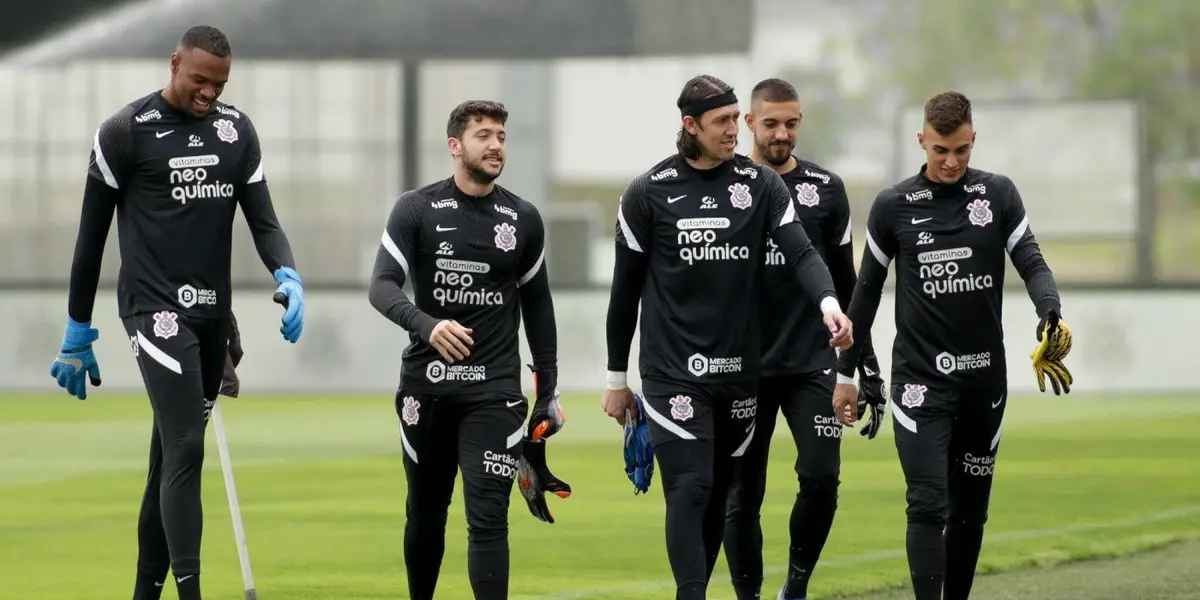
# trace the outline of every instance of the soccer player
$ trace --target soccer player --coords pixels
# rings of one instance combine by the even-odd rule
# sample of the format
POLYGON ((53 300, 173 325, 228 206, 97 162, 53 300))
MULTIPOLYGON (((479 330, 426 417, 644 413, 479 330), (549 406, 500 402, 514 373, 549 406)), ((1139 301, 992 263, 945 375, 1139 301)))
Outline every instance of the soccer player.
MULTIPOLYGON (((891 403, 896 445, 907 486, 907 555, 916 600, 964 600, 969 596, 982 541, 1007 395, 1005 348, 1001 321, 1006 253, 1022 278, 1039 318, 1038 337, 1050 350, 1035 353, 1035 371, 1048 370, 1056 393, 1069 387, 1072 378, 1061 362, 1070 346, 1070 332, 1061 321, 1060 300, 1053 274, 1043 259, 1017 188, 1008 177, 967 167, 975 140, 970 100, 954 91, 930 97, 924 108, 924 126, 917 139, 928 158, 917 174, 879 192, 867 219, 867 243, 849 313, 857 324, 855 339, 865 339, 875 318, 889 265, 895 261, 897 276, 891 403)), ((853 371, 858 359, 857 347, 840 355, 834 409, 848 423, 855 420, 853 371)))
POLYGON ((493 101, 466 101, 452 110, 447 123, 448 149, 456 164, 451 178, 402 194, 394 205, 382 237, 369 290, 370 303, 387 318, 409 332, 410 344, 404 351, 400 385, 395 397, 407 484, 404 550, 410 597, 415 600, 433 599, 444 552, 445 529, 457 471, 462 472, 468 533, 468 572, 476 600, 507 599, 509 579, 508 514, 510 493, 526 437, 533 443, 555 434, 563 423, 557 400, 557 331, 544 254, 544 226, 537 207, 495 183, 506 160, 506 106, 493 101), (521 389, 519 326, 523 318, 532 359, 537 396, 527 428, 524 421, 530 409, 521 389), (411 300, 401 287, 410 281, 415 298, 411 300))
POLYGON ((141 372, 154 414, 148 476, 139 519, 135 600, 159 599, 169 569, 173 572, 180 600, 200 600, 200 555, 202 526, 201 477, 207 421, 220 386, 227 357, 230 317, 230 271, 232 224, 239 205, 248 221, 260 257, 288 302, 280 332, 292 343, 302 334, 305 300, 289 243, 277 220, 265 179, 259 139, 247 114, 217 100, 230 76, 231 52, 227 38, 217 29, 200 25, 185 32, 170 60, 170 85, 127 104, 102 123, 95 134, 70 278, 67 326, 61 350, 50 370, 60 385, 81 399, 86 398, 86 379, 99 386, 100 372, 91 345, 100 335, 91 322, 106 237, 116 212, 122 266, 118 281, 118 310, 141 372))
POLYGON ((703 600, 719 552, 725 523, 726 497, 735 459, 743 455, 754 438, 760 353, 759 288, 771 234, 808 297, 796 300, 820 307, 832 346, 844 346, 850 339, 851 325, 840 309, 830 274, 796 216, 796 206, 777 172, 735 153, 739 125, 737 99, 731 87, 712 75, 700 75, 686 82, 677 102, 682 122, 675 153, 635 179, 626 187, 618 211, 615 265, 607 318, 608 375, 602 405, 607 414, 624 423, 626 411, 636 415, 637 406, 626 380, 628 356, 641 304, 640 359, 644 404, 666 501, 667 551, 680 600, 703 600))
MULTIPOLYGON (((759 517, 764 496, 769 452, 778 414, 782 410, 798 452, 795 468, 800 484, 789 523, 790 539, 787 577, 778 597, 782 600, 801 600, 807 596, 808 581, 830 531, 837 505, 842 427, 832 408, 835 356, 817 306, 804 300, 804 292, 774 240, 769 240, 765 271, 766 279, 759 307, 763 338, 755 436, 738 465, 729 495, 724 547, 737 600, 758 600, 763 582, 762 533, 759 517)), ((754 86, 746 122, 754 137, 751 159, 778 172, 798 204, 797 215, 815 249, 824 258, 843 309, 847 309, 856 281, 851 234, 850 204, 841 178, 817 164, 792 156, 802 119, 799 96, 792 85, 780 79, 767 79, 754 86)), ((860 400, 872 410, 871 422, 862 432, 874 438, 885 409, 878 363, 866 339, 859 367, 864 383, 860 400)))

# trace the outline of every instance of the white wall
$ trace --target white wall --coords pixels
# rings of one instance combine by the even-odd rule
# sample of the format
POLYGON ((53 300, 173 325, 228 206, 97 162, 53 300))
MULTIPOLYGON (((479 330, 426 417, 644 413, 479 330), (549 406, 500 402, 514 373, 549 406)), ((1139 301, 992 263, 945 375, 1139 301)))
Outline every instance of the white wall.
MULTIPOLYGON (((306 331, 296 346, 284 342, 278 332, 279 307, 270 301, 270 291, 235 294, 235 310, 240 320, 246 357, 239 370, 247 393, 280 391, 393 393, 398 381, 400 356, 407 338, 368 305, 365 293, 308 293, 306 331)), ((1083 393, 1200 392, 1193 341, 1200 330, 1200 293, 1067 293, 1063 308, 1075 336, 1075 348, 1067 362, 1078 380, 1074 390, 1083 393)), ((0 345, 0 388, 60 392, 47 372, 61 338, 65 314, 65 292, 0 292, 0 330, 6 333, 0 345)), ((602 387, 606 360, 604 324, 607 292, 559 292, 555 294, 560 348, 560 385, 564 390, 595 391, 602 387)), ((113 292, 101 292, 94 321, 102 334, 97 346, 104 383, 98 395, 142 387, 124 330, 116 317, 113 292)), ((1037 390, 1027 356, 1034 345, 1035 316, 1022 290, 1010 291, 1004 319, 1009 343, 1010 390, 1024 392, 1037 390)), ((886 373, 889 367, 891 339, 894 335, 892 296, 886 294, 873 335, 886 373)), ((631 364, 636 364, 636 343, 631 364)))

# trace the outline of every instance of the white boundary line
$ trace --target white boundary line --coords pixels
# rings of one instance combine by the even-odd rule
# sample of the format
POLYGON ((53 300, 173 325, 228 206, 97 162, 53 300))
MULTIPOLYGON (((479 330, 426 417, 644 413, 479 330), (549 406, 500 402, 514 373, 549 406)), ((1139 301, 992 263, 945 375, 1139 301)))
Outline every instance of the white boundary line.
MULTIPOLYGON (((1056 528, 1029 530, 1022 530, 985 535, 985 545, 1016 540, 1045 538, 1085 532, 1138 526, 1200 514, 1200 505, 1198 505, 1114 521, 1087 523, 1056 528)), ((617 593, 643 593, 674 587, 674 581, 659 581, 632 585, 587 589, 543 595, 518 597, 527 600, 577 600, 606 597, 617 593)), ((904 548, 854 555, 821 561, 820 566, 844 566, 895 558, 903 558, 906 554, 904 548)), ((772 575, 786 572, 786 567, 767 567, 764 575, 772 575)), ((713 575, 713 581, 729 576, 718 568, 713 575)))

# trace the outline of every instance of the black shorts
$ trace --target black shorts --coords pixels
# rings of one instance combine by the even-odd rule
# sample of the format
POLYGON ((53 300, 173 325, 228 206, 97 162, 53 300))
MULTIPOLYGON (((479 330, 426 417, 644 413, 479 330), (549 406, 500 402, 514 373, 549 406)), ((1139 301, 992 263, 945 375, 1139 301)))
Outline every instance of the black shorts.
POLYGON ((645 380, 642 385, 652 444, 656 447, 674 440, 700 440, 713 443, 718 453, 736 457, 744 455, 756 435, 755 420, 758 411, 757 382, 704 386, 682 382, 663 382, 655 380, 645 380))
POLYGON ((191 318, 173 311, 137 313, 122 320, 142 374, 143 380, 158 422, 165 436, 170 430, 204 425, 218 394, 228 355, 228 319, 191 318), (164 418, 174 424, 168 427, 164 418))
POLYGON ((468 523, 473 527, 497 526, 501 516, 497 511, 506 511, 521 452, 529 406, 526 398, 518 392, 496 392, 450 395, 411 394, 402 389, 395 396, 395 407, 400 423, 400 435, 409 490, 408 505, 414 514, 436 514, 450 504, 457 470, 461 471, 468 523))
POLYGON ((757 438, 753 455, 763 462, 762 471, 765 478, 765 464, 769 451, 770 440, 775 430, 778 414, 782 412, 790 430, 797 450, 796 473, 802 479, 821 477, 837 478, 840 473, 840 448, 843 429, 833 411, 832 398, 836 375, 832 370, 798 375, 766 377, 759 381, 759 412, 757 420, 757 438))
POLYGON ((956 497, 966 496, 985 507, 994 473, 1007 397, 1007 384, 970 388, 936 388, 914 383, 898 383, 893 386, 891 396, 896 446, 907 485, 910 520, 945 521, 948 511, 954 512, 956 497))

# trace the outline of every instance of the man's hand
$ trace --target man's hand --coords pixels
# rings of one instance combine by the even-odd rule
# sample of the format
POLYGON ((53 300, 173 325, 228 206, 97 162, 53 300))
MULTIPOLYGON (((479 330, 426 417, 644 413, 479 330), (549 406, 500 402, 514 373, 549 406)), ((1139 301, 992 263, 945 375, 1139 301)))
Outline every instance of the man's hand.
POLYGON ((92 328, 90 322, 80 323, 68 318, 60 351, 50 368, 50 375, 55 378, 59 386, 80 400, 87 399, 87 381, 97 387, 101 385, 101 374, 91 345, 99 338, 98 330, 92 328))
POLYGON ((545 492, 549 492, 561 498, 569 498, 571 494, 570 485, 554 476, 549 470, 546 461, 546 443, 542 441, 533 441, 526 439, 523 444, 522 457, 518 460, 517 471, 517 479, 518 487, 527 504, 532 515, 539 520, 549 523, 556 522, 545 501, 545 492))
POLYGON ((636 418, 640 412, 632 390, 627 387, 620 389, 606 389, 602 398, 601 406, 607 415, 617 420, 619 424, 623 426, 628 422, 627 418, 636 418))
POLYGON ((833 400, 833 407, 835 416, 846 426, 853 427, 858 414, 857 405, 858 389, 853 383, 839 383, 835 385, 833 400))
MULTIPOLYGON (((626 474, 635 487, 635 495, 648 492, 653 478, 654 466, 654 455, 647 422, 644 411, 639 411, 639 415, 635 418, 631 412, 626 414, 624 426, 624 439, 623 450, 626 474)), ((640 409, 643 399, 635 393, 635 401, 640 409)))
POLYGON ((861 420, 869 409, 871 415, 859 433, 869 439, 874 439, 882 426, 886 414, 887 393, 886 382, 881 378, 880 369, 876 357, 872 355, 863 357, 858 369, 860 375, 858 397, 857 419, 861 420))
POLYGON ((536 397, 528 424, 527 437, 533 441, 541 441, 550 437, 559 431, 565 423, 565 414, 561 407, 560 398, 557 386, 557 369, 551 369, 539 371, 528 365, 534 376, 534 384, 536 397))
POLYGON ((1056 311, 1050 310, 1046 317, 1040 320, 1036 333, 1039 344, 1030 356, 1033 362, 1033 367, 1040 391, 1044 393, 1046 389, 1046 379, 1049 378, 1051 386, 1055 395, 1068 394, 1074 378, 1063 362, 1073 346, 1073 337, 1069 329, 1056 311))
POLYGON ((286 308, 281 320, 282 325, 280 330, 284 338, 291 343, 296 343, 300 337, 303 329, 305 313, 305 299, 301 280, 297 272, 289 267, 281 267, 274 272, 274 279, 277 284, 277 288, 272 299, 286 308))
POLYGON ((471 354, 467 347, 473 345, 473 340, 470 336, 473 330, 464 327, 455 320, 444 320, 437 323, 431 332, 429 341, 430 345, 438 351, 447 364, 453 364, 457 361, 465 360, 471 354))
POLYGON ((824 322, 831 334, 830 346, 842 350, 847 350, 853 346, 853 329, 852 324, 845 314, 839 310, 824 315, 824 322))

